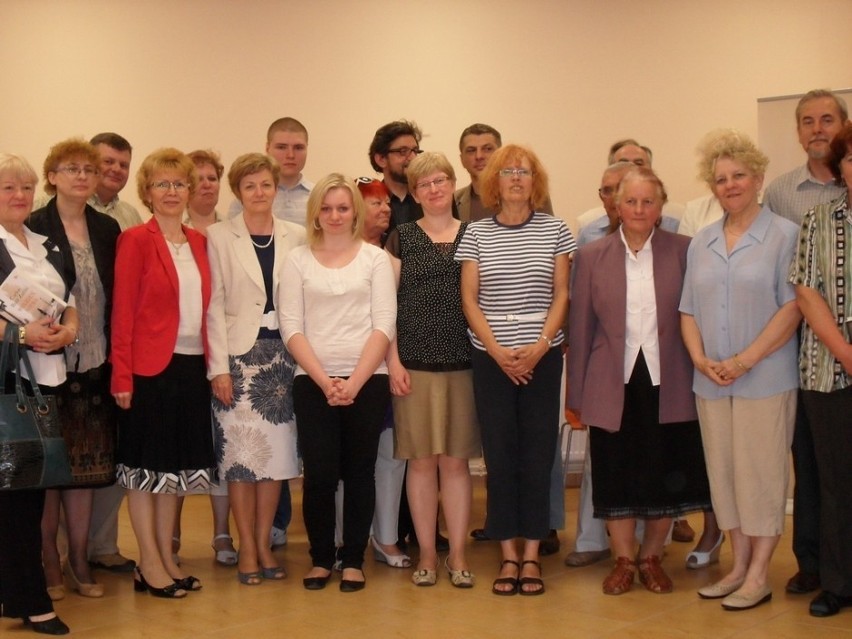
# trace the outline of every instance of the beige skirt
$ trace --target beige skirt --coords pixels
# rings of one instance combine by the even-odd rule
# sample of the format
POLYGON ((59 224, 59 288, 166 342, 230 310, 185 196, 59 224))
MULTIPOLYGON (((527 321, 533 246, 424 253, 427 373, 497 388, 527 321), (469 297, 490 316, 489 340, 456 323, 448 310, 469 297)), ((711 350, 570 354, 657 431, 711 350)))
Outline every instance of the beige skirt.
POLYGON ((393 397, 394 423, 394 457, 398 459, 418 459, 440 454, 462 459, 476 457, 481 454, 481 443, 473 393, 472 370, 433 372, 410 370, 412 392, 407 397, 393 397))

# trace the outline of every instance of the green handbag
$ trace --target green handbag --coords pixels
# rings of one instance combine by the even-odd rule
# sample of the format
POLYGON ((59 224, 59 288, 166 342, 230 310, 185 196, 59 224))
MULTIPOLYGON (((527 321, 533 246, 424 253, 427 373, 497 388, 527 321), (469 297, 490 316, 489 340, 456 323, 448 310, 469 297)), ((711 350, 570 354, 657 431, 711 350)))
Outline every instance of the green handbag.
POLYGON ((0 384, 10 368, 15 367, 15 394, 0 394, 0 490, 38 489, 71 484, 71 474, 66 445, 61 432, 55 396, 43 396, 38 387, 26 350, 18 345, 18 327, 7 321, 0 357, 0 384), (21 361, 25 369, 33 391, 33 396, 26 396, 22 382, 21 361))

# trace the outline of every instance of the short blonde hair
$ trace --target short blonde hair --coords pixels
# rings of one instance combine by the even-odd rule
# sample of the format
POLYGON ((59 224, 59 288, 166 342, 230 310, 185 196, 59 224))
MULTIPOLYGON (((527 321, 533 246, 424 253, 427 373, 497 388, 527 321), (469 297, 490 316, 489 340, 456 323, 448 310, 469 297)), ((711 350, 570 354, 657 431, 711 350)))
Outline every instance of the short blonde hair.
POLYGON ((311 247, 322 241, 323 231, 319 224, 319 216, 324 199, 330 191, 337 189, 344 189, 350 194, 352 201, 355 218, 352 231, 352 237, 361 237, 366 211, 366 206, 359 190, 351 179, 339 173, 332 173, 319 181, 311 191, 307 204, 306 228, 307 234, 307 242, 311 247))
POLYGON ((56 194, 56 187, 48 180, 48 173, 57 171, 59 164, 68 159, 79 157, 89 162, 98 170, 100 163, 100 155, 95 146, 81 138, 72 138, 60 142, 52 146, 43 164, 44 191, 52 196, 56 194))
POLYGON ((194 162, 185 154, 176 148, 161 148, 148 155, 143 161, 137 172, 137 193, 140 199, 151 212, 153 211, 147 192, 155 171, 176 171, 184 174, 189 186, 189 195, 193 194, 197 183, 197 176, 194 162))
POLYGON ((271 173, 276 189, 277 189, 280 179, 280 167, 277 161, 265 154, 259 153, 249 153, 239 156, 232 164, 228 173, 228 183, 233 193, 238 200, 242 202, 239 190, 240 182, 247 176, 267 170, 271 173))
POLYGON ((754 143, 751 139, 744 134, 734 129, 720 129, 709 132, 698 145, 699 161, 699 176, 713 191, 715 180, 715 170, 716 162, 721 158, 727 158, 742 164, 755 175, 763 176, 769 163, 769 159, 754 143))
POLYGON ((493 153, 479 178, 481 203, 487 208, 493 209, 498 208, 500 203, 499 174, 501 169, 525 159, 529 162, 533 176, 532 192, 530 198, 530 205, 535 210, 541 210, 549 196, 549 182, 547 173, 538 158, 532 150, 516 144, 509 144, 498 149, 493 153))
POLYGON ((418 181, 436 172, 443 172, 455 183, 456 177, 453 167, 444 154, 437 152, 423 152, 412 160, 406 170, 409 191, 414 192, 418 181))
POLYGON ((21 182, 35 185, 38 181, 38 175, 34 168, 23 157, 6 153, 0 153, 0 176, 9 174, 21 182))

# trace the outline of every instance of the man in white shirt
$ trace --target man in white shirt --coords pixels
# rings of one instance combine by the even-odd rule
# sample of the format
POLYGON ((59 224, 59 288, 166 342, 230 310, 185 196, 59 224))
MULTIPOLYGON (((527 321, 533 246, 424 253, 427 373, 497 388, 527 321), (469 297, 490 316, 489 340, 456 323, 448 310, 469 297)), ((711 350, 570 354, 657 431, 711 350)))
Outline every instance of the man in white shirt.
MULTIPOLYGON (((302 123, 291 117, 283 117, 274 121, 268 128, 265 152, 279 163, 280 171, 279 184, 273 204, 273 214, 280 219, 305 226, 307 201, 314 184, 304 178, 302 172, 306 163, 308 150, 308 131, 302 123)), ((236 199, 229 208, 229 218, 242 212, 242 204, 236 199)))

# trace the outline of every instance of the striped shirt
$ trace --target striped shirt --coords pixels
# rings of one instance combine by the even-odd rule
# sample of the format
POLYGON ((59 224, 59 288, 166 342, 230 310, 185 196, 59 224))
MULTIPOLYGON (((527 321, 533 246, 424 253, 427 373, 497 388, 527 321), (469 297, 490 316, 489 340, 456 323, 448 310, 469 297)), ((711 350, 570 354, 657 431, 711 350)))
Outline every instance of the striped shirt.
MULTIPOLYGON (((570 254, 577 250, 574 238, 563 220, 536 211, 529 219, 520 225, 508 226, 497 221, 496 216, 470 224, 458 247, 455 257, 457 261, 473 261, 478 263, 480 281, 478 302, 498 343, 503 347, 514 348, 535 342, 541 334, 552 299, 554 267, 557 255, 570 254)), ((484 351, 484 344, 468 329, 469 336, 474 347, 484 351)), ((554 345, 562 342, 564 337, 561 329, 552 340, 554 345)))
MULTIPOLYGON (((817 206, 805 215, 799 237, 799 248, 790 270, 790 282, 813 289, 823 297, 836 321, 838 328, 847 342, 852 342, 852 331, 849 326, 852 318, 852 213, 848 206, 848 195, 844 195, 833 202, 817 206)), ((814 333, 806 321, 803 325, 799 363, 801 388, 808 391, 829 392, 844 389, 850 385, 850 380, 843 367, 814 333)))

